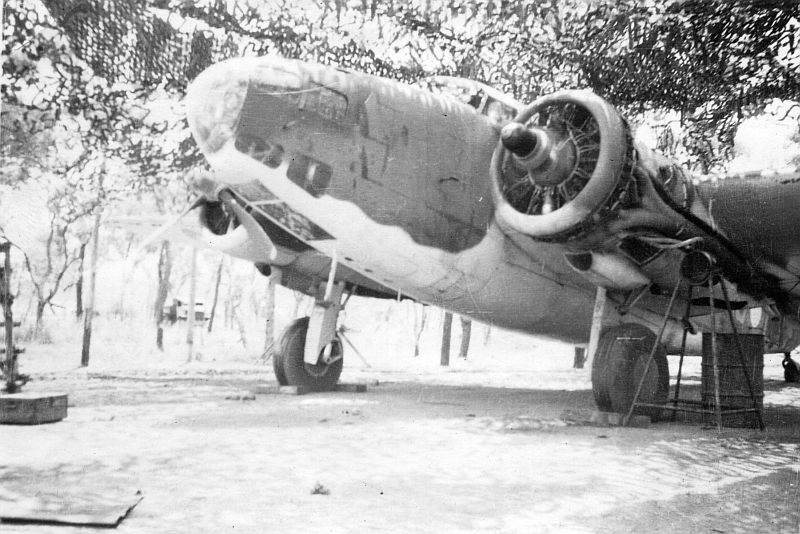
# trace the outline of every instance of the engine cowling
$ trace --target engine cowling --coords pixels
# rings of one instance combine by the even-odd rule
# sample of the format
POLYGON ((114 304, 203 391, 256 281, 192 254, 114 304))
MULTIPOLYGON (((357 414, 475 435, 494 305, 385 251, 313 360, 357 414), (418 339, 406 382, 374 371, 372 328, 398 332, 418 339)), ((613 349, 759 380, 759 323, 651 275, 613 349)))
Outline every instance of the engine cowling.
POLYGON ((687 173, 672 161, 641 146, 635 146, 627 123, 610 104, 591 91, 559 91, 541 98, 522 110, 514 120, 503 128, 491 162, 492 187, 497 219, 501 225, 536 240, 562 244, 570 265, 588 277, 593 274, 592 265, 605 266, 606 282, 617 288, 643 284, 645 280, 631 270, 640 269, 653 283, 673 286, 680 275, 667 261, 663 268, 652 262, 658 251, 675 250, 684 253, 699 249, 714 258, 724 276, 738 284, 747 293, 759 298, 770 291, 770 282, 753 268, 742 253, 734 248, 714 222, 705 202, 700 199, 687 173))
POLYGON ((494 199, 498 218, 515 230, 538 240, 564 242, 581 236, 593 225, 608 217, 620 208, 638 203, 639 195, 633 175, 635 152, 628 125, 608 102, 588 91, 563 91, 543 97, 521 111, 514 121, 504 127, 491 163, 494 199))

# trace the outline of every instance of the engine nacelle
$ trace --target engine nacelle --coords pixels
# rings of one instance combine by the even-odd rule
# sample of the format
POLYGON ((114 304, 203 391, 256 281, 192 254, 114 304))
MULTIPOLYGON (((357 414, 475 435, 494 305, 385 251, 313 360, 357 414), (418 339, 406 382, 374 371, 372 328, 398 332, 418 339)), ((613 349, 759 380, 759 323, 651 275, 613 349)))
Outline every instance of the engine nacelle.
MULTIPOLYGON (((627 123, 609 103, 589 91, 562 91, 541 98, 522 110, 514 120, 503 128, 491 165, 496 217, 501 225, 539 241, 562 243, 567 253, 623 254, 641 269, 656 256, 648 250, 703 249, 717 260, 728 278, 747 287, 750 294, 761 294, 766 286, 763 277, 755 275, 752 267, 716 227, 708 210, 697 194, 688 174, 668 159, 634 143, 627 123)), ((655 283, 665 282, 661 273, 656 273, 655 283)))
POLYGON ((516 230, 537 240, 562 242, 577 238, 587 233, 596 224, 607 219, 621 207, 635 205, 640 199, 634 178, 635 152, 628 126, 609 103, 589 91, 565 91, 543 97, 524 109, 501 133, 501 139, 492 159, 493 193, 498 218, 516 230))
POLYGON ((253 262, 257 265, 286 265, 295 259, 294 255, 277 247, 251 212, 247 210, 238 203, 231 192, 224 188, 198 202, 200 210, 199 219, 202 228, 198 238, 204 245, 224 253, 253 262))

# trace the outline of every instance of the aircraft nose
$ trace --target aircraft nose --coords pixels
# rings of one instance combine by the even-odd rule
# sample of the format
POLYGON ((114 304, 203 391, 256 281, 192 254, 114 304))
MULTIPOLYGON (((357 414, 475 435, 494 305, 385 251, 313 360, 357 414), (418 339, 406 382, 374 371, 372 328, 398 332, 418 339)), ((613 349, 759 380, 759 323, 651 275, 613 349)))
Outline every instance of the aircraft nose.
POLYGON ((186 99, 187 119, 194 137, 202 151, 207 155, 217 152, 233 137, 243 104, 246 97, 250 79, 249 61, 245 59, 233 59, 213 65, 198 75, 188 88, 186 99))

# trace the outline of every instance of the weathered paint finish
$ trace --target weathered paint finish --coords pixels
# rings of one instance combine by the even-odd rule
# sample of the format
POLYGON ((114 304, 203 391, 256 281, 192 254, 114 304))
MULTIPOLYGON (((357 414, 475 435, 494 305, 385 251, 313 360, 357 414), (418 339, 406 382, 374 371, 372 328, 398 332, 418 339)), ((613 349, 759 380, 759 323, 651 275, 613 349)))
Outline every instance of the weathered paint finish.
POLYGON ((291 173, 289 177, 315 195, 324 194, 359 205, 366 215, 376 222, 402 227, 416 243, 455 252, 474 246, 483 238, 492 216, 487 169, 498 134, 486 117, 476 113, 470 108, 420 90, 409 88, 377 78, 353 74, 346 75, 334 69, 310 67, 288 62, 275 67, 291 70, 298 83, 297 93, 282 92, 271 86, 251 82, 242 110, 236 133, 240 150, 261 156, 264 151, 251 149, 267 143, 282 146, 285 157, 293 159, 296 168, 307 169, 306 160, 329 167, 324 183, 305 183, 303 172, 291 173))
POLYGON ((715 222, 726 234, 732 243, 750 258, 755 260, 766 259, 800 277, 800 168, 792 172, 771 174, 753 173, 735 175, 713 182, 702 182, 699 186, 700 194, 709 207, 715 222))
MULTIPOLYGON (((234 75, 248 82, 233 129, 235 142, 202 145, 219 178, 255 204, 266 200, 259 187, 283 202, 285 220, 308 222, 296 227, 320 229, 301 237, 325 255, 338 257, 344 266, 387 288, 483 321, 574 342, 587 341, 595 289, 566 265, 562 246, 539 243, 500 226, 493 216, 489 163, 499 135, 494 124, 471 108, 424 91, 382 79, 298 62, 265 58, 232 61, 203 73, 206 79, 234 75)), ((747 230, 731 213, 742 208, 734 207, 724 205, 711 209, 717 222, 730 236, 747 230)), ((632 309, 628 319, 655 327, 658 322, 658 304, 652 310, 632 309)), ((675 322, 669 325, 665 336, 670 347, 679 336, 681 327, 675 322)), ((736 198, 720 193, 721 189, 710 195, 722 204, 736 198)), ((291 224, 282 225, 297 235, 291 224)))
POLYGON ((557 250, 542 250, 543 260, 533 260, 529 251, 521 249, 493 222, 488 165, 498 134, 492 123, 473 109, 432 94, 376 78, 290 62, 278 62, 260 70, 283 70, 277 77, 299 79, 295 92, 251 81, 236 127, 236 141, 206 155, 222 180, 234 184, 233 188, 258 206, 271 194, 331 237, 306 240, 327 255, 336 254, 343 266, 354 270, 397 292, 498 325, 581 342, 588 335, 593 291, 568 271, 557 250), (346 107, 319 103, 340 97, 346 99, 346 107), (328 167, 320 179, 317 169, 328 167))

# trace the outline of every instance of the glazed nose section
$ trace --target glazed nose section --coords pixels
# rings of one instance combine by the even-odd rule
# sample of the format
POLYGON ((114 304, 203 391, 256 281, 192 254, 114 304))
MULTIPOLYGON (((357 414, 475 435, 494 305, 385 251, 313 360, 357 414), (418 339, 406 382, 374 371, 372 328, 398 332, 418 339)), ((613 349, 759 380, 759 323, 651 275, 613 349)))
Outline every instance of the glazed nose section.
POLYGON ((212 66, 200 74, 189 86, 186 99, 187 119, 194 137, 200 148, 207 156, 217 152, 233 137, 248 90, 250 68, 247 60, 228 60, 212 66))
POLYGON ((187 118, 192 132, 199 146, 206 156, 211 156, 223 149, 233 138, 244 134, 247 138, 255 127, 260 135, 269 135, 296 117, 303 91, 302 75, 295 61, 274 57, 240 58, 227 60, 212 66, 201 73, 188 88, 186 100, 187 118))

